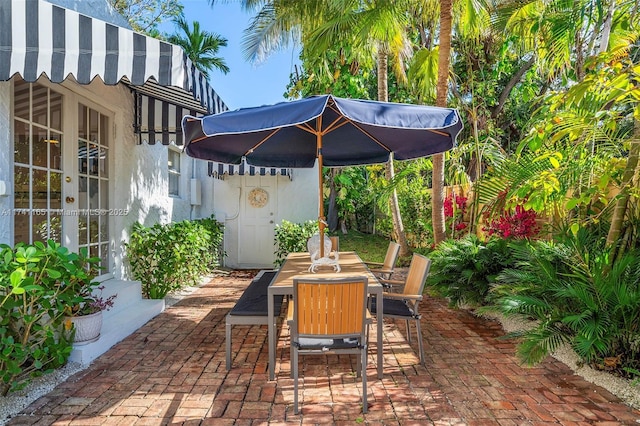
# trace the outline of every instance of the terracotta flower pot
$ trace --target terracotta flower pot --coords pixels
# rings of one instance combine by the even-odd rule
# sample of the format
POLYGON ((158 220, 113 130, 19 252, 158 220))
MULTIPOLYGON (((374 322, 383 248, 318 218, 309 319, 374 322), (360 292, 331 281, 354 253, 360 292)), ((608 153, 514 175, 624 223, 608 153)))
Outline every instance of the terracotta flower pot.
POLYGON ((69 319, 75 328, 74 344, 80 345, 90 343, 99 340, 102 325, 103 311, 99 311, 94 314, 70 317, 69 319))

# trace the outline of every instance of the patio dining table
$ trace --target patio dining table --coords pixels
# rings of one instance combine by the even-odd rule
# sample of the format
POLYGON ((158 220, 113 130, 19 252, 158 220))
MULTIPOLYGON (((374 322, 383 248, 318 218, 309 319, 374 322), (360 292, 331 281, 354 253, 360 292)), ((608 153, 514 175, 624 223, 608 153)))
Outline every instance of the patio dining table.
POLYGON ((368 276, 368 290, 370 295, 376 295, 376 307, 377 315, 376 319, 377 329, 377 366, 378 378, 382 380, 383 370, 383 350, 382 346, 383 338, 382 295, 383 287, 365 264, 355 252, 339 252, 339 258, 340 272, 335 272, 333 268, 319 268, 316 273, 310 273, 308 269, 312 263, 308 251, 289 254, 268 288, 268 330, 269 352, 269 380, 275 380, 275 367, 277 331, 275 318, 274 299, 275 295, 293 295, 293 279, 308 276, 319 278, 325 277, 332 278, 360 275, 368 276))

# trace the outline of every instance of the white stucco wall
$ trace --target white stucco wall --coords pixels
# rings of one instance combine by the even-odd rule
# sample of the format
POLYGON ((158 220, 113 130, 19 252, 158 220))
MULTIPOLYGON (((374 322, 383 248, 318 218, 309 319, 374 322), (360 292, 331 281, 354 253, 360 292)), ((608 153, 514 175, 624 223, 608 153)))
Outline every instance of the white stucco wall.
MULTIPOLYGON (((190 158, 185 154, 181 154, 181 184, 179 197, 168 196, 168 180, 167 157, 170 148, 159 143, 137 145, 137 136, 133 133, 134 110, 133 97, 128 87, 123 85, 107 86, 97 79, 91 85, 83 86, 68 81, 52 88, 64 94, 66 102, 81 102, 113 118, 113 129, 109 168, 110 182, 110 209, 127 211, 127 215, 110 215, 111 271, 116 278, 129 279, 124 243, 128 240, 133 224, 139 222, 147 226, 160 223, 208 217, 212 215, 225 224, 225 267, 239 267, 238 254, 244 249, 239 237, 242 221, 239 217, 241 197, 246 195, 244 188, 245 176, 229 176, 224 181, 207 176, 207 162, 190 158), (201 181, 201 206, 191 206, 191 178, 201 181)), ((267 177, 277 190, 273 222, 278 224, 285 220, 297 223, 317 218, 318 202, 317 169, 294 169, 292 179, 284 176, 267 177)), ((13 187, 13 157, 10 129, 10 109, 11 83, 0 83, 0 181, 5 181, 10 193, 13 187)), ((0 243, 12 244, 12 222, 10 216, 0 217, 0 243)), ((63 184, 64 197, 69 196, 77 197, 77 179, 72 171, 70 181, 63 184)), ((0 214, 13 208, 13 197, 0 195, 0 214)), ((76 209, 79 205, 65 204, 65 209, 76 209)))
MULTIPOLYGON (((182 153, 180 198, 168 196, 168 176, 167 163, 168 147, 161 144, 151 145, 137 145, 133 129, 134 108, 132 93, 125 85, 107 86, 97 79, 91 85, 83 86, 68 81, 59 86, 53 85, 53 89, 63 94, 66 102, 81 102, 112 117, 113 125, 109 170, 110 178, 110 209, 128 211, 127 215, 111 215, 109 224, 112 256, 111 269, 116 278, 127 278, 124 247, 134 223, 138 221, 146 225, 189 219, 192 213, 190 202, 190 180, 193 164, 191 159, 182 153)), ((0 86, 0 181, 5 181, 11 193, 13 186, 13 153, 11 148, 10 113, 11 83, 3 82, 0 86)), ((0 216, 0 243, 13 244, 11 215, 0 216)), ((77 197, 77 181, 71 172, 70 181, 63 184, 64 196, 77 197)), ((13 196, 0 196, 0 215, 11 210, 13 203, 13 196)), ((206 174, 206 162, 196 161, 196 167, 206 174)), ((66 203, 64 209, 77 209, 78 205, 66 203)))
MULTIPOLYGON (((7 188, 7 192, 11 193, 13 185, 12 173, 13 169, 12 163, 13 159, 11 144, 10 130, 11 126, 10 115, 11 84, 7 82, 0 82, 0 182, 4 182, 7 188)), ((10 212, 13 205, 13 200, 11 196, 6 196, 0 195, 0 244, 11 244, 11 220, 10 212)))
MULTIPOLYGON (((225 266, 233 268, 249 267, 239 262, 239 254, 243 249, 242 241, 239 241, 240 229, 242 225, 241 210, 242 197, 246 196, 248 191, 244 188, 245 176, 227 176, 224 180, 209 178, 203 179, 203 203, 201 214, 207 216, 213 213, 217 219, 225 225, 225 236, 224 249, 226 253, 225 266)), ((284 176, 267 177, 276 188, 276 205, 274 211, 274 223, 279 224, 284 220, 296 223, 317 219, 318 211, 318 176, 317 167, 312 169, 293 169, 291 178, 284 176)), ((251 267, 272 267, 272 264, 252 264, 251 267)))
MULTIPOLYGON (((101 100, 101 104, 114 112, 115 133, 111 156, 112 161, 111 170, 112 192, 110 201, 112 209, 121 209, 127 211, 127 215, 113 215, 112 220, 112 269, 115 276, 121 278, 129 278, 124 245, 128 239, 134 223, 139 222, 146 226, 162 223, 175 222, 191 218, 190 190, 193 162, 185 154, 181 154, 181 184, 179 197, 168 196, 168 174, 167 163, 169 147, 158 143, 151 145, 145 143, 138 145, 136 136, 133 131, 134 103, 129 88, 123 85, 115 86, 107 86, 98 81, 91 85, 79 88, 90 98, 97 97, 101 100)), ((195 167, 206 170, 206 162, 198 161, 195 167)))
POLYGON ((285 220, 296 223, 317 219, 318 215, 318 201, 319 197, 317 164, 313 169, 292 169, 292 179, 284 178, 284 182, 279 185, 278 210, 280 213, 279 217, 280 221, 285 220))

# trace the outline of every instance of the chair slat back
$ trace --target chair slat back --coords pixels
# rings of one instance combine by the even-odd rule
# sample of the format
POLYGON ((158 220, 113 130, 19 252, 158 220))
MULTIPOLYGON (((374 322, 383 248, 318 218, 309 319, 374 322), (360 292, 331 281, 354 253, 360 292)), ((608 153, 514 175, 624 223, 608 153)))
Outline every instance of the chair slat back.
POLYGON ((407 277, 402 294, 411 295, 421 295, 424 289, 425 283, 431 264, 431 260, 422 255, 414 253, 412 258, 407 277))
POLYGON ((318 279, 294 279, 294 322, 298 335, 319 337, 324 336, 345 336, 360 335, 364 329, 367 293, 367 277, 360 276, 356 277, 346 277, 340 280, 318 279))
POLYGON ((400 248, 400 244, 397 243, 390 240, 383 264, 383 268, 393 270, 395 266, 398 256, 400 248))
POLYGON ((332 251, 337 252, 339 251, 339 237, 337 236, 331 236, 330 238, 332 246, 331 249, 332 251))

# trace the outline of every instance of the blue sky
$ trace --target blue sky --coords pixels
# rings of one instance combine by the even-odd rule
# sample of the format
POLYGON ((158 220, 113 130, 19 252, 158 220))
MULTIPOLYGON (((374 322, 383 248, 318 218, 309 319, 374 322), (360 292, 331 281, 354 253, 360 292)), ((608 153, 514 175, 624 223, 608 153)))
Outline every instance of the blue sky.
MULTIPOLYGON (((242 10, 236 1, 229 3, 223 0, 218 0, 212 8, 207 0, 182 0, 185 16, 188 22, 199 21, 202 29, 209 32, 217 33, 228 40, 228 45, 220 49, 219 53, 225 60, 231 71, 226 75, 216 70, 211 72, 209 81, 214 89, 221 97, 230 109, 276 103, 287 100, 283 97, 289 80, 289 75, 294 69, 294 64, 299 63, 297 48, 291 47, 285 51, 274 53, 263 63, 259 65, 254 65, 244 60, 241 45, 243 32, 251 18, 250 14, 242 10)), ((160 29, 170 33, 175 32, 172 23, 160 29)))

